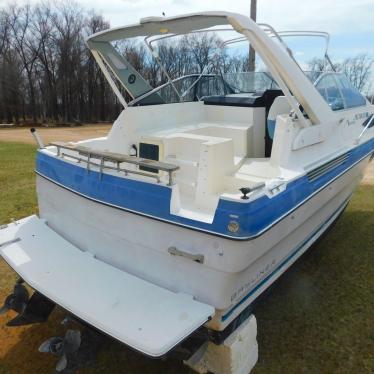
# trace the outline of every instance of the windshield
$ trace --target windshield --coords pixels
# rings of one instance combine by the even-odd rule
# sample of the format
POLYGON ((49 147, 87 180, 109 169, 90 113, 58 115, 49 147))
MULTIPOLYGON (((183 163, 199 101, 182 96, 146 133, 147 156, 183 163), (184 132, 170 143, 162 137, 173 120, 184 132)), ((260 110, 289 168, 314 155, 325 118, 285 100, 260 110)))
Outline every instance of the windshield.
MULTIPOLYGON (((220 28, 214 27, 210 29, 193 31, 184 35, 176 34, 157 35, 144 37, 138 37, 111 42, 112 48, 104 52, 109 60, 114 78, 122 82, 121 92, 125 95, 129 106, 162 104, 193 101, 198 101, 210 96, 233 95, 247 96, 254 95, 267 90, 279 90, 279 87, 258 54, 253 58, 254 51, 247 38, 230 28, 220 28), (119 60, 123 58, 124 64, 119 60)), ((270 36, 274 36, 276 43, 281 45, 290 53, 288 47, 270 26, 263 25, 270 36)), ((321 72, 314 70, 305 73, 312 82, 318 81, 321 72)), ((289 36, 287 31, 285 36, 289 36)))
POLYGON ((339 73, 335 73, 329 72, 330 73, 325 73, 318 78, 315 85, 318 90, 322 96, 329 105, 333 111, 352 108, 366 105, 366 100, 361 94, 349 81, 347 77, 343 74, 339 73))
POLYGON ((160 97, 163 103, 170 103, 188 101, 197 101, 207 96, 217 95, 240 94, 252 93, 269 89, 279 89, 275 81, 268 72, 260 57, 256 55, 256 63, 251 68, 248 56, 250 48, 249 42, 241 36, 238 41, 237 33, 231 29, 214 29, 209 31, 198 31, 183 36, 175 35, 150 38, 145 38, 145 43, 154 60, 158 63, 159 68, 155 69, 153 65, 149 64, 153 69, 143 66, 142 76, 148 77, 147 81, 155 88, 130 102, 129 105, 148 105, 160 103, 160 97))

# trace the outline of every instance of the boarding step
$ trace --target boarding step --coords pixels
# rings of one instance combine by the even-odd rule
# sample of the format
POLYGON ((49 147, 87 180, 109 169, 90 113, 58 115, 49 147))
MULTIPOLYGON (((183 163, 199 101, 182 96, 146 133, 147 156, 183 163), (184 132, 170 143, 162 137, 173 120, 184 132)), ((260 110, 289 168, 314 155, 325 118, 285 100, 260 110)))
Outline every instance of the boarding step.
POLYGON ((41 219, 36 216, 31 216, 0 228, 0 254, 9 265, 33 288, 74 315, 114 338, 149 356, 156 357, 163 356, 211 318, 214 313, 214 307, 194 300, 192 296, 180 293, 175 293, 120 270, 97 259, 92 254, 80 250, 54 231, 41 219))

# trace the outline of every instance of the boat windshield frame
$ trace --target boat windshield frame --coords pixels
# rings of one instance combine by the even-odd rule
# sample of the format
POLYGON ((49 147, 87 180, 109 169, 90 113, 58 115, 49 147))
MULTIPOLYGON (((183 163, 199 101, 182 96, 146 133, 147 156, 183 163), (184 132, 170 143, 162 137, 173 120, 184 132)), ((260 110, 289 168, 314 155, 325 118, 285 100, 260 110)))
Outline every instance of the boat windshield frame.
MULTIPOLYGON (((153 88, 148 83, 131 65, 125 58, 116 51, 110 42, 138 37, 156 37, 169 34, 182 35, 197 31, 206 32, 224 27, 243 35, 247 39, 261 59, 274 80, 282 91, 293 110, 294 116, 303 128, 314 124, 332 120, 333 114, 330 108, 296 62, 287 46, 279 35, 271 26, 264 24, 257 24, 248 17, 243 15, 226 12, 205 12, 166 18, 152 17, 140 20, 140 24, 108 30, 97 33, 88 38, 86 42, 93 53, 111 86, 122 103, 128 106, 113 80, 117 79, 133 100, 144 95, 149 95, 160 89, 160 86, 153 88), (274 35, 281 43, 275 43, 268 34, 274 35), (303 107, 305 113, 301 112, 300 107, 303 107)), ((175 88, 175 82, 168 76, 168 82, 180 98, 181 93, 175 88)))
MULTIPOLYGON (((205 67, 200 73, 184 75, 174 79, 172 79, 168 73, 166 68, 159 57, 154 45, 157 42, 175 37, 180 37, 182 34, 169 34, 165 35, 160 35, 156 36, 148 35, 143 40, 148 49, 157 62, 167 78, 168 81, 154 88, 150 91, 134 99, 128 103, 129 106, 133 106, 155 93, 170 85, 181 101, 186 96, 187 92, 193 88, 198 82, 201 77, 207 75, 204 71, 205 67), (183 92, 179 92, 179 91, 175 84, 181 80, 193 76, 199 76, 190 87, 183 92)), ((278 40, 289 54, 295 61, 300 66, 296 60, 295 60, 293 52, 283 40, 284 37, 303 37, 307 36, 318 37, 325 39, 324 58, 324 64, 323 69, 320 73, 326 71, 328 62, 334 71, 334 67, 328 55, 329 42, 330 38, 329 33, 320 31, 298 30, 275 31, 273 27, 265 23, 259 24, 269 36, 278 40)), ((203 34, 221 32, 235 32, 234 28, 215 28, 211 29, 195 30, 182 35, 203 34)), ((244 42, 250 43, 247 37, 243 36, 239 36, 234 38, 225 40, 221 44, 223 48, 229 45, 244 42)), ((268 76, 271 81, 276 82, 267 71, 250 72, 244 71, 242 72, 236 72, 237 74, 248 73, 262 73, 268 76)), ((256 91, 240 91, 240 93, 247 93, 254 92, 256 91)), ((227 81, 226 84, 230 85, 227 81)), ((215 74, 209 74, 213 76, 215 74)))
MULTIPOLYGON (((175 83, 176 83, 184 79, 191 77, 201 77, 202 75, 211 76, 215 76, 215 74, 203 74, 203 71, 202 73, 190 74, 181 76, 165 83, 158 86, 154 88, 150 91, 134 99, 128 103, 128 106, 134 106, 141 101, 146 98, 166 87, 170 85, 174 86, 176 91, 175 83)), ((197 79, 188 89, 189 90, 197 83, 197 79)), ((186 92, 185 90, 180 96, 181 97, 185 96, 186 92)))
MULTIPOLYGON (((144 42, 150 52, 160 67, 167 78, 168 82, 158 86, 141 96, 136 98, 127 104, 132 107, 137 103, 167 86, 170 85, 178 96, 181 102, 186 95, 198 82, 201 77, 210 74, 204 72, 208 65, 199 73, 186 75, 173 79, 171 78, 159 56, 154 46, 154 43, 175 37, 197 34, 203 34, 221 32, 236 32, 236 30, 232 28, 214 28, 210 29, 195 30, 184 34, 173 34, 153 36, 149 35, 144 38, 144 42), (197 75, 198 77, 194 83, 183 92, 179 92, 175 84, 177 82, 188 77, 197 75)), ((276 37, 288 52, 293 59, 293 53, 282 40, 271 26, 266 24, 261 24, 265 30, 268 30, 272 37, 276 37)), ((237 42, 244 42, 251 43, 245 36, 222 41, 222 47, 237 42)), ((267 75, 272 82, 276 82, 266 71, 250 72, 244 71, 242 72, 237 72, 238 74, 245 73, 262 73, 267 75)), ((241 91, 241 93, 246 93, 253 92, 255 91, 241 91)), ((227 81, 226 84, 230 85, 227 81)))

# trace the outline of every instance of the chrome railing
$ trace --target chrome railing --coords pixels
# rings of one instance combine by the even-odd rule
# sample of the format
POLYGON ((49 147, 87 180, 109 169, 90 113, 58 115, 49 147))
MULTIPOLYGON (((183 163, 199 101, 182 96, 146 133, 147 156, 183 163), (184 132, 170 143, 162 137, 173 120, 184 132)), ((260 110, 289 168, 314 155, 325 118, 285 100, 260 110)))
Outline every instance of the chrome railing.
POLYGON ((151 172, 144 172, 137 170, 121 168, 121 164, 126 163, 153 170, 156 172, 163 171, 168 173, 168 184, 169 186, 173 185, 173 173, 180 168, 178 166, 173 164, 132 156, 97 150, 84 146, 60 142, 53 142, 49 144, 57 148, 57 157, 69 157, 78 161, 79 162, 85 162, 87 165, 87 171, 90 172, 90 166, 95 166, 99 168, 100 178, 102 178, 104 169, 116 170, 116 171, 125 173, 125 175, 130 174, 140 175, 156 179, 159 184, 160 181, 160 176, 151 172), (81 157, 62 152, 63 149, 77 152, 81 157), (105 162, 110 162, 115 163, 116 167, 105 164, 105 162), (100 160, 100 163, 93 162, 92 159, 96 159, 100 160))
POLYGON ((360 140, 366 131, 372 126, 374 119, 374 114, 372 114, 370 119, 368 121, 366 125, 356 140, 356 144, 357 144, 361 141, 360 140))

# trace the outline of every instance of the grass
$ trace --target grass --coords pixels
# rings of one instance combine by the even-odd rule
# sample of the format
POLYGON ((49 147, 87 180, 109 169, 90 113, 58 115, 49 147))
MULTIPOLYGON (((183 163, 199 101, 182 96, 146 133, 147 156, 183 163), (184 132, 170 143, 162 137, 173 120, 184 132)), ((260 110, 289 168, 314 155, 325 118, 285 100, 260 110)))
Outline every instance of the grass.
MULTIPOLYGON (((32 214, 37 211, 34 170, 35 156, 35 152, 36 148, 34 146, 17 143, 6 143, 0 142, 0 225, 32 214)), ((13 272, 5 271, 3 262, 0 262, 0 291, 15 279, 13 272)))
POLYGON ((18 143, 4 143, 0 142, 0 195, 1 199, 0 212, 0 222, 4 223, 8 222, 12 219, 17 219, 35 213, 37 205, 36 201, 34 169, 35 157, 35 146, 18 143))
POLYGON ((374 373, 374 367, 374 188, 369 186, 361 186, 356 192, 346 211, 330 232, 315 246, 311 249, 282 277, 257 310, 255 314, 258 319, 260 358, 255 373, 374 373))
MULTIPOLYGON (((264 298, 255 311, 258 323, 259 361, 253 373, 374 373, 374 292, 374 187, 361 186, 355 194, 345 213, 330 232, 287 271, 264 298)), ((37 211, 33 171, 35 147, 29 145, 0 142, 0 224, 32 214, 37 211)), ((51 373, 57 359, 37 352, 38 345, 47 338, 64 331, 60 324, 63 314, 58 309, 45 324, 19 328, 7 328, 3 326, 10 316, 0 316, 0 374, 11 373, 51 373)), ((174 361, 158 361, 145 358, 113 341, 107 339, 93 368, 81 369, 79 373, 146 373, 152 374, 193 373, 181 363, 174 361)), ((0 261, 0 300, 11 290, 15 276, 4 263, 0 261)))

